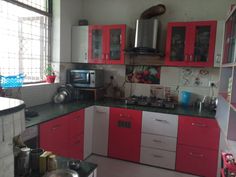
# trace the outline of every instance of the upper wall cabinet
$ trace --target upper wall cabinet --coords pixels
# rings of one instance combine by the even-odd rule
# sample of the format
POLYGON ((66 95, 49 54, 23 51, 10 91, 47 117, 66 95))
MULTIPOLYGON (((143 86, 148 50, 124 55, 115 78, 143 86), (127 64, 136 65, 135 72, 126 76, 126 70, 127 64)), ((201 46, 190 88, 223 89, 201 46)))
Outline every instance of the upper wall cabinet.
POLYGON ((201 21, 199 22, 173 22, 168 24, 167 34, 166 49, 166 53, 165 64, 171 66, 191 66, 206 67, 210 67, 214 66, 214 56, 215 42, 217 21, 201 21))
POLYGON ((88 26, 73 26, 72 29, 72 62, 75 63, 88 63, 88 26))
POLYGON ((100 64, 124 64, 124 52, 126 37, 125 38, 126 30, 126 25, 106 25, 102 26, 89 26, 89 36, 88 59, 89 63, 100 64))

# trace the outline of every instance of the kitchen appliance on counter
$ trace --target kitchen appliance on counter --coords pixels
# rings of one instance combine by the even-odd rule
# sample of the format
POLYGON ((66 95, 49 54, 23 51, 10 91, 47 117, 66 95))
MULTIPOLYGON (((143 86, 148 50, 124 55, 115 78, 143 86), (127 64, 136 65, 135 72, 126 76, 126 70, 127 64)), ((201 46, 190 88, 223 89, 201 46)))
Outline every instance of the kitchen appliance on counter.
POLYGON ((67 74, 67 82, 71 84, 72 86, 77 87, 98 88, 104 86, 104 74, 103 70, 94 69, 92 70, 84 70, 76 69, 74 70, 69 70, 67 74))
POLYGON ((177 106, 178 103, 175 101, 169 98, 167 99, 163 99, 154 97, 138 96, 133 96, 126 99, 127 106, 128 105, 132 105, 149 106, 158 108, 173 109, 177 106))

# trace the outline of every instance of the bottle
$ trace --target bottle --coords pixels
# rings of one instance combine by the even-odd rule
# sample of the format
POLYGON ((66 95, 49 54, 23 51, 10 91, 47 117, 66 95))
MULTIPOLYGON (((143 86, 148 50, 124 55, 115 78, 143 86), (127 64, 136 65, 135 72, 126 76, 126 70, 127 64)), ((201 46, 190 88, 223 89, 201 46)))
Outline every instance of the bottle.
POLYGON ((48 164, 47 169, 47 171, 52 171, 57 169, 57 162, 56 155, 51 155, 48 157, 47 166, 48 164))

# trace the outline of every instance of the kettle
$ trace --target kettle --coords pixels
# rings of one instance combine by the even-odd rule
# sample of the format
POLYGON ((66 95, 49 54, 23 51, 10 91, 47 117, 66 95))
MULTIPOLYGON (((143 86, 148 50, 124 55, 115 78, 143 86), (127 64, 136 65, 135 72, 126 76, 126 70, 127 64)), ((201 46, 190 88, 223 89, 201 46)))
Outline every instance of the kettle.
POLYGON ((17 176, 24 176, 28 174, 30 170, 29 166, 29 162, 30 154, 31 149, 27 147, 22 147, 24 148, 21 148, 18 154, 15 158, 15 172, 17 176))

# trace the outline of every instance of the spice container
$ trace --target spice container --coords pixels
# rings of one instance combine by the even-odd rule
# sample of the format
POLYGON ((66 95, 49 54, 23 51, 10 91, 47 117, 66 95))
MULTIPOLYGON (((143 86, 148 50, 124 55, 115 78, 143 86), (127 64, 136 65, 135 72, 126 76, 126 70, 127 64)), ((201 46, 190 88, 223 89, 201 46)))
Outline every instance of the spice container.
POLYGON ((56 155, 50 155, 48 158, 47 165, 47 169, 48 171, 52 171, 57 169, 57 162, 56 155))

